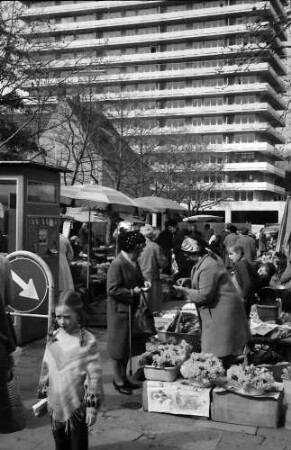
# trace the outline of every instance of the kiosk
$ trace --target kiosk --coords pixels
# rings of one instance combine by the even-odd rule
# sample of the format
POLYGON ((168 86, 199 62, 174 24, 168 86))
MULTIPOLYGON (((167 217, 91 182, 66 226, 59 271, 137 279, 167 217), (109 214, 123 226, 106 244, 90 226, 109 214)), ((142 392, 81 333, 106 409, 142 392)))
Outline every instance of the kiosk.
MULTIPOLYGON (((0 161, 0 252, 7 253, 24 250, 34 253, 41 257, 49 267, 52 273, 56 292, 58 292, 59 250, 60 185, 60 173, 62 169, 33 162, 21 161, 0 161)), ((47 329, 47 320, 43 318, 14 316, 14 324, 19 345, 45 336, 47 329)), ((47 314, 47 302, 43 302, 42 310, 37 313, 47 314)))

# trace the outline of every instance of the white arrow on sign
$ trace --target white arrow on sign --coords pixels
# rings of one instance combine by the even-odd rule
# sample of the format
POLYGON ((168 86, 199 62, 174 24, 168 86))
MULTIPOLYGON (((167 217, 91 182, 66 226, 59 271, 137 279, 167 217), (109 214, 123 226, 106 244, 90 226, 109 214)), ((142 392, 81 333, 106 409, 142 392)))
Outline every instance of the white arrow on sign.
POLYGON ((36 290, 34 283, 32 279, 29 279, 28 283, 27 283, 18 275, 12 270, 12 277, 15 283, 19 285, 22 290, 19 294, 19 296, 30 298, 34 300, 35 300, 39 301, 39 297, 36 290))

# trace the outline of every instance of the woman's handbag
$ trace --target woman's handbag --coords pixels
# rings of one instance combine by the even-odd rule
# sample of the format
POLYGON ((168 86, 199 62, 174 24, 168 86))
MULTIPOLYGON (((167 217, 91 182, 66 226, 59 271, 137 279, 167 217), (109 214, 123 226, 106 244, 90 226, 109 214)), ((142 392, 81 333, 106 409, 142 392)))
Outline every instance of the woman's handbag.
POLYGON ((152 336, 157 333, 155 325, 154 317, 149 307, 143 291, 142 290, 140 297, 140 301, 139 305, 133 315, 132 334, 134 336, 140 336, 145 335, 152 336))

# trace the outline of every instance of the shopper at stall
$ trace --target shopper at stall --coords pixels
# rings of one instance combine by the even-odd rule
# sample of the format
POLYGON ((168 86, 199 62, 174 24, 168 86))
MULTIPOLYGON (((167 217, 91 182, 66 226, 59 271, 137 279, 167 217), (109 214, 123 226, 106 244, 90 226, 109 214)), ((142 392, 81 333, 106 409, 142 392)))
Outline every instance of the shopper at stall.
POLYGON ((171 221, 166 221, 164 230, 161 231, 157 239, 157 242, 161 249, 167 261, 166 267, 163 269, 163 273, 168 274, 166 275, 171 275, 172 271, 172 258, 173 238, 173 234, 170 227, 171 227, 171 221))
POLYGON ((237 241, 236 239, 236 244, 241 245, 239 246, 243 247, 244 253, 244 258, 248 260, 251 263, 255 261, 256 257, 256 241, 254 237, 249 236, 249 231, 248 227, 243 227, 240 231, 241 234, 239 235, 237 241))
POLYGON ((7 388, 7 383, 12 376, 12 371, 13 361, 11 356, 16 347, 15 339, 6 314, 6 307, 12 303, 13 297, 13 283, 11 275, 11 271, 9 261, 2 255, 0 255, 0 277, 1 281, 0 286, 0 433, 6 433, 12 431, 11 427, 13 422, 12 412, 10 406, 7 388))
POLYGON ((192 239, 187 237, 183 242, 181 248, 187 258, 193 265, 190 282, 187 288, 187 281, 180 279, 175 287, 178 291, 183 293, 187 298, 187 302, 194 302, 199 312, 201 323, 201 347, 203 352, 213 354, 221 359, 225 368, 228 368, 236 355, 242 354, 249 337, 249 330, 247 318, 242 302, 221 259, 216 255, 207 251, 205 241, 198 236, 192 239))
POLYGON ((257 250, 258 257, 261 257, 266 253, 267 249, 267 238, 265 232, 265 227, 262 227, 259 232, 257 242, 258 249, 257 250))
POLYGON ((234 264, 231 274, 232 280, 244 304, 245 310, 248 318, 249 317, 251 306, 255 303, 256 299, 255 295, 257 290, 257 277, 253 265, 245 258, 244 253, 244 248, 237 243, 227 249, 230 259, 234 264))
POLYGON ((133 315, 135 308, 139 301, 142 288, 150 288, 150 282, 144 280, 142 272, 138 263, 138 259, 146 241, 144 236, 140 233, 136 231, 123 232, 118 237, 118 244, 120 252, 110 265, 107 275, 107 291, 108 295, 107 308, 108 353, 112 361, 113 373, 113 384, 115 389, 120 393, 126 395, 130 395, 133 389, 140 387, 127 378, 126 369, 130 357, 138 355, 145 351, 145 337, 131 339, 129 321, 133 315))
POLYGON ((231 224, 226 224, 225 230, 226 234, 223 240, 224 252, 224 261, 226 268, 231 268, 233 265, 232 261, 229 258, 227 250, 228 247, 234 245, 239 237, 237 233, 237 227, 231 224))
POLYGON ((151 289, 145 293, 148 304, 152 312, 160 312, 163 298, 162 286, 160 276, 160 270, 166 267, 167 263, 167 259, 162 252, 159 245, 154 241, 156 233, 153 227, 149 225, 146 225, 140 228, 140 232, 146 238, 146 244, 141 253, 139 258, 139 262, 144 278, 151 283, 151 289))
POLYGON ((74 253, 72 247, 68 238, 60 232, 59 239, 59 286, 58 288, 60 293, 69 289, 74 290, 74 285, 72 275, 69 263, 74 257, 74 253))

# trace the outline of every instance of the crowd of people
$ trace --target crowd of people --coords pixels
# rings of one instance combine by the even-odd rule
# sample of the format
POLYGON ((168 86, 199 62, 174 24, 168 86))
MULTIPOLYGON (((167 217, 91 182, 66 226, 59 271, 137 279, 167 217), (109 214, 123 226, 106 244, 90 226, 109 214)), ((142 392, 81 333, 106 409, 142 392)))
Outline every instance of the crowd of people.
MULTIPOLYGON (((250 339, 249 318, 252 305, 260 300, 260 289, 284 285, 291 295, 291 268, 290 255, 276 254, 268 261, 266 244, 261 231, 258 240, 249 235, 248 227, 243 227, 239 232, 233 224, 226 224, 223 234, 217 235, 208 223, 202 231, 192 228, 191 232, 181 230, 175 220, 168 220, 163 231, 159 232, 149 225, 144 225, 136 229, 120 229, 118 236, 118 251, 107 272, 107 314, 108 354, 112 362, 112 387, 120 394, 131 395, 133 390, 140 387, 138 380, 128 374, 128 362, 131 357, 142 354, 146 348, 146 336, 132 337, 133 318, 142 294, 153 314, 162 310, 162 298, 161 273, 172 278, 174 292, 181 298, 181 306, 186 302, 195 304, 201 327, 201 351, 211 353, 220 358, 224 367, 228 369, 237 356, 243 354, 250 339)), ((74 290, 67 272, 67 260, 72 257, 72 249, 60 235, 62 266, 59 277, 66 278, 66 283, 61 283, 60 295, 56 302, 54 328, 49 332, 42 364, 39 388, 39 397, 47 397, 56 449, 68 448, 86 450, 88 446, 88 427, 94 423, 103 398, 101 365, 95 336, 85 329, 82 317, 82 298, 74 290)), ((8 260, 1 255, 0 262, 1 284, 0 325, 0 432, 7 432, 9 412, 6 387, 12 370, 11 356, 16 344, 11 334, 5 310, 13 297, 11 275, 8 260)))

